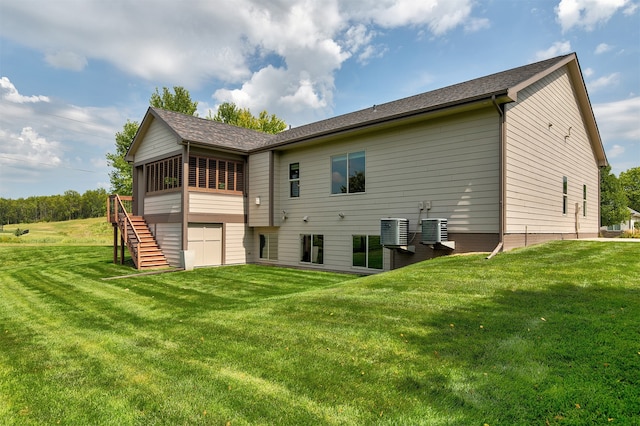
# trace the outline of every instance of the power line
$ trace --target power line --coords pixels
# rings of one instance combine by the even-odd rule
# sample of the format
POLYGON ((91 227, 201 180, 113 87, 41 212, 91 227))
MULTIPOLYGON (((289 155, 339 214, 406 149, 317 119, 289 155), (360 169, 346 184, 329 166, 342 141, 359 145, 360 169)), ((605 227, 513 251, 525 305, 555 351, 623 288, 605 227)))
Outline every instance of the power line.
MULTIPOLYGON (((29 162, 32 164, 43 165, 53 167, 60 168, 89 173, 97 173, 96 171, 72 167, 61 165, 50 163, 41 162, 30 159, 20 159, 4 156, 6 155, 0 155, 0 158, 18 162, 29 162)), ((6 165, 7 167, 11 167, 20 169, 20 167, 6 165)))

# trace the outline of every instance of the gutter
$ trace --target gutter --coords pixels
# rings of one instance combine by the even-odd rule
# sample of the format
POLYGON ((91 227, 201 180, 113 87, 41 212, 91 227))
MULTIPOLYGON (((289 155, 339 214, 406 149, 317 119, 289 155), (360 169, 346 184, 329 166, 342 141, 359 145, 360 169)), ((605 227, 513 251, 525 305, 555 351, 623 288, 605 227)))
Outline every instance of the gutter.
MULTIPOLYGON (((434 105, 430 107, 383 116, 379 118, 371 119, 323 131, 306 134, 279 142, 272 143, 256 148, 249 150, 250 154, 282 147, 299 143, 307 142, 330 136, 338 135, 358 130, 363 130, 395 121, 412 118, 433 113, 440 112, 446 113, 447 110, 477 104, 488 101, 496 103, 498 98, 511 100, 506 90, 501 90, 492 94, 483 94, 479 96, 464 99, 443 104, 434 105)), ((360 110, 346 115, 361 113, 367 110, 360 110)), ((377 105, 378 111, 385 106, 384 105, 377 105)), ((326 120, 333 120, 339 117, 334 117, 326 120)))

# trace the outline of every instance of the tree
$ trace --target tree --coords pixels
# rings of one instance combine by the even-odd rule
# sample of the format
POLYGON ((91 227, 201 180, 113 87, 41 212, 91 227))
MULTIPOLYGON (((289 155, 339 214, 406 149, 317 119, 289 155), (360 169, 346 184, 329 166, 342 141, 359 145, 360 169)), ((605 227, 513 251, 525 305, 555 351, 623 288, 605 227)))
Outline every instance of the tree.
POLYGON ((132 195, 132 166, 125 160, 125 156, 139 128, 139 123, 135 121, 131 121, 127 120, 121 132, 116 133, 116 153, 106 153, 107 163, 113 170, 109 174, 111 185, 111 192, 123 195, 132 195))
POLYGON ((627 208, 628 201, 622 186, 619 180, 611 171, 611 166, 606 166, 600 170, 600 183, 601 197, 600 201, 601 215, 601 226, 609 226, 619 224, 629 218, 630 213, 627 208))
POLYGON ((198 103, 192 101, 189 93, 185 88, 178 86, 173 86, 174 93, 172 94, 167 87, 163 87, 162 94, 161 96, 157 88, 150 98, 150 105, 153 107, 160 108, 166 110, 183 113, 184 114, 197 116, 196 112, 198 103))
POLYGON ((619 179, 628 201, 628 207, 640 212, 640 167, 636 167, 620 173, 619 179))
POLYGON ((286 129, 287 125, 283 120, 279 118, 274 114, 269 115, 265 109, 256 117, 252 114, 248 108, 238 108, 234 103, 224 102, 219 106, 215 116, 212 116, 210 110, 207 118, 215 121, 246 128, 266 133, 275 134, 280 132, 286 129))
MULTIPOLYGON (((121 132, 116 133, 116 153, 106 153, 107 164, 114 169, 109 173, 111 185, 111 192, 123 195, 132 195, 132 166, 125 160, 125 156, 139 128, 139 122, 127 120, 121 132)), ((163 87, 161 95, 157 87, 150 99, 150 106, 191 115, 197 115, 196 112, 198 103, 191 100, 189 92, 181 86, 174 86, 172 94, 167 87, 163 87)))

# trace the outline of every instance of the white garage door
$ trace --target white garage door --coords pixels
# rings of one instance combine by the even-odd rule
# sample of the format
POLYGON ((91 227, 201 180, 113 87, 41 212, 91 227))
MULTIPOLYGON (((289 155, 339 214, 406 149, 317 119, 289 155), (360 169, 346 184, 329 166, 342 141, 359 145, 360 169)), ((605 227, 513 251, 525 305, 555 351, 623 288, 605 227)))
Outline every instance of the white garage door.
POLYGON ((213 266, 222 264, 222 224, 189 224, 188 231, 188 250, 195 252, 194 266, 213 266))

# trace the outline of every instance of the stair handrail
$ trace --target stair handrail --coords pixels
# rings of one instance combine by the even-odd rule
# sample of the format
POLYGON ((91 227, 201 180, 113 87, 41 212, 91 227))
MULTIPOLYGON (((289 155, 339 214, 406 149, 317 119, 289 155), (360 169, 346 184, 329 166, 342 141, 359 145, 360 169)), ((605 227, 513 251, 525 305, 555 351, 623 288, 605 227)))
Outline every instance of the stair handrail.
POLYGON ((125 242, 132 256, 135 252, 135 264, 138 269, 140 266, 140 247, 141 239, 137 232, 125 207, 123 202, 123 198, 133 199, 129 196, 124 196, 122 197, 116 194, 110 196, 110 201, 115 201, 116 214, 115 217, 125 242), (134 236, 133 241, 129 238, 128 227, 130 227, 134 236))

